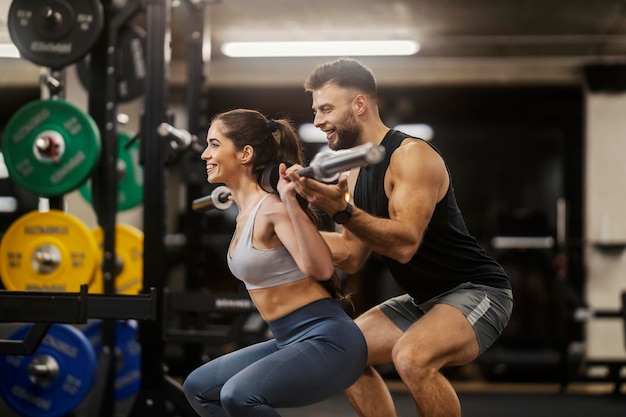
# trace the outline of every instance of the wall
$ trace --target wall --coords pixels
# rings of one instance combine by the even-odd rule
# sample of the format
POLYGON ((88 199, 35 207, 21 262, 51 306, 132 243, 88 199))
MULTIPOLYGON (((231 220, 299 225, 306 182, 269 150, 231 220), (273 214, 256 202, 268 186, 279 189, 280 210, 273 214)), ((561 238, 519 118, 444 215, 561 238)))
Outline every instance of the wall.
MULTIPOLYGON (((626 242, 626 166, 624 159, 626 148, 626 94, 588 92, 586 100, 585 134, 586 138, 583 166, 579 168, 584 171, 584 236, 583 241, 587 280, 584 297, 591 306, 598 309, 618 309, 620 302, 619 294, 626 289, 626 251, 618 250, 607 251, 598 248, 597 243, 626 242)), ((614 320, 591 320, 586 326, 586 350, 589 358, 626 358, 622 323, 614 320)), ((66 195, 67 210, 82 219, 89 227, 96 227, 96 219, 92 208, 77 191, 66 195)), ((74 75, 74 67, 68 69, 67 99, 85 109, 87 105, 87 94, 74 75)), ((139 117, 143 108, 142 98, 119 106, 119 111, 130 115, 130 121, 126 128, 132 131, 139 131, 139 117)), ((168 185, 175 191, 168 194, 168 206, 174 213, 185 198, 176 193, 178 171, 174 170, 168 178, 168 185)), ((143 216, 143 206, 131 210, 118 213, 118 221, 135 225, 142 228, 143 216)), ((303 107, 289 109, 308 119, 310 115, 308 99, 304 96, 299 102, 303 107)), ((172 108, 179 116, 176 124, 185 128, 184 113, 180 103, 171 102, 172 108)), ((280 96, 276 99, 277 88, 272 87, 274 104, 282 109, 283 103, 280 96)), ((14 72, 8 66, 0 72, 5 77, 9 73, 11 79, 14 72)), ((175 219, 168 219, 169 230, 174 230, 175 219)), ((37 71, 28 76, 36 83, 37 71)), ((568 84, 571 85, 572 79, 568 77, 568 84)))
MULTIPOLYGON (((585 196, 585 262, 587 269, 586 300, 592 308, 616 310, 621 306, 620 293, 626 290, 626 251, 619 245, 626 244, 626 164, 624 158, 626 154, 626 93, 595 93, 589 92, 586 101, 586 109, 585 196), (615 247, 603 248, 608 244, 619 244, 615 247)), ((626 359, 624 324, 621 320, 603 319, 592 319, 586 324, 587 358, 592 359, 626 359)))

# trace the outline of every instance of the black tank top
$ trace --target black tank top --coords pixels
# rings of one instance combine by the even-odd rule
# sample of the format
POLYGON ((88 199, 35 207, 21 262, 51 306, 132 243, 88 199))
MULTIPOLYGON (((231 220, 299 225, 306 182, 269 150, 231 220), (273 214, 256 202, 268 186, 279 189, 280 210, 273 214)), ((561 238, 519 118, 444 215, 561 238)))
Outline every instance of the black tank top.
MULTIPOLYGON (((436 206, 418 251, 408 263, 403 264, 387 257, 383 257, 392 275, 398 284, 419 303, 445 292, 460 284, 468 282, 500 288, 511 288, 509 279, 501 265, 486 253, 473 236, 469 234, 462 215, 455 198, 451 177, 450 184, 445 196, 436 206)), ((392 154, 409 135, 391 129, 385 136, 381 144, 385 149, 385 158, 380 163, 360 168, 354 192, 354 202, 357 207, 377 217, 389 218, 388 205, 389 201, 384 190, 384 179, 392 154)), ((440 152, 430 144, 435 151, 440 152)))

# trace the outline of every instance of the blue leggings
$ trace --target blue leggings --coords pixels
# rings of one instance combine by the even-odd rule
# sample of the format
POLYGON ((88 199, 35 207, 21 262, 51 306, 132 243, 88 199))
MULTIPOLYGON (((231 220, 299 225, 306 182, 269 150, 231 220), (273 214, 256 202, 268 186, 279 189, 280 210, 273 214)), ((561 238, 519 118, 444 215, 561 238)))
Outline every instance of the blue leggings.
POLYGON ((281 417, 275 408, 300 407, 315 403, 342 392, 356 381, 363 372, 367 358, 367 349, 364 337, 353 321, 343 310, 336 300, 327 298, 314 302, 278 319, 267 323, 275 339, 252 345, 216 358, 192 371, 183 384, 183 390, 189 402, 200 416, 257 417, 281 417))

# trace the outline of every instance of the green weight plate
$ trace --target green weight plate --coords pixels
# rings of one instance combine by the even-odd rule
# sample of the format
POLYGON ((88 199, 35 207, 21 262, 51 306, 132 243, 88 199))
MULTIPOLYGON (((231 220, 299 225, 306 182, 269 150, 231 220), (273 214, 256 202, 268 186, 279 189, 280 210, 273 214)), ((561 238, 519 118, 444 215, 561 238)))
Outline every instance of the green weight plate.
POLYGON ((100 156, 101 148, 100 132, 96 124, 90 116, 71 103, 57 99, 36 100, 20 108, 11 118, 5 129, 2 140, 2 151, 10 177, 25 189, 45 197, 62 195, 79 187, 90 175, 100 156))
MULTIPOLYGON (((140 147, 138 141, 134 141, 132 144, 128 145, 133 138, 133 136, 125 132, 118 132, 118 159, 117 163, 118 169, 117 206, 118 211, 124 211, 135 207, 141 204, 143 200, 143 169, 139 162, 140 147)), ((92 203, 91 181, 87 180, 79 189, 81 195, 87 202, 92 203)))

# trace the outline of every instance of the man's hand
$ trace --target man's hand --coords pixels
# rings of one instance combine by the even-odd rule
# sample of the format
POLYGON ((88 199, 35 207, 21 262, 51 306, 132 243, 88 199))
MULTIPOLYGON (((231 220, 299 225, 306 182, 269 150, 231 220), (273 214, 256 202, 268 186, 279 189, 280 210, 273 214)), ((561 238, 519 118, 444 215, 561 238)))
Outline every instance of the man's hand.
POLYGON ((296 192, 314 206, 331 216, 340 211, 346 209, 346 197, 348 193, 347 177, 343 175, 340 176, 336 184, 326 184, 311 178, 300 176, 297 171, 303 168, 299 165, 293 165, 286 170, 286 177, 294 184, 296 192))

